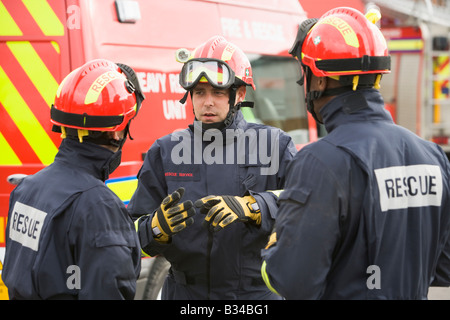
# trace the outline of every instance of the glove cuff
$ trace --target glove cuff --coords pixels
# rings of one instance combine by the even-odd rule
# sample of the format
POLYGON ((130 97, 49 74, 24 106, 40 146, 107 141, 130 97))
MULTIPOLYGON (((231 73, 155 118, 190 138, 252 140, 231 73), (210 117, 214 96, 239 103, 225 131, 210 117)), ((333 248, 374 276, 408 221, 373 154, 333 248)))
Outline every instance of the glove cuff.
POLYGON ((164 233, 162 228, 159 222, 159 220, 157 216, 158 215, 156 211, 154 215, 154 217, 153 215, 151 226, 153 238, 159 242, 166 243, 170 240, 168 235, 164 233))
POLYGON ((250 195, 242 197, 246 203, 246 206, 249 212, 248 216, 258 225, 262 224, 261 223, 261 211, 258 204, 256 200, 253 196, 250 195))

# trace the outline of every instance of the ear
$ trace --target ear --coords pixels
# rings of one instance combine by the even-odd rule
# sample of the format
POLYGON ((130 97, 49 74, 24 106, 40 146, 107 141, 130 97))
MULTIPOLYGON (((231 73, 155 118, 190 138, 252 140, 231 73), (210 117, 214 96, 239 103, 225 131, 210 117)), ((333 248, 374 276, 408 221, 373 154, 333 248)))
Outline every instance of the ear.
POLYGON ((115 140, 119 140, 123 138, 119 133, 121 131, 108 131, 107 134, 108 132, 108 137, 115 140))
POLYGON ((319 91, 325 91, 327 87, 327 77, 317 77, 318 81, 317 82, 319 91))
POLYGON ((236 91, 236 97, 235 104, 239 103, 240 102, 244 101, 246 93, 246 86, 240 86, 236 91))

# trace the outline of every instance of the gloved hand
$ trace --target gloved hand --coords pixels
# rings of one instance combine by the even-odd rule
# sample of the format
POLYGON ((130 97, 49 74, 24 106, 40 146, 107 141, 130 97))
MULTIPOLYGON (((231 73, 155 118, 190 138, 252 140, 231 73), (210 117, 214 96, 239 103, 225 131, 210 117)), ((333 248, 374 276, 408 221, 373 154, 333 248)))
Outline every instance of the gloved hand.
POLYGON ((215 232, 219 231, 236 220, 244 222, 252 222, 259 226, 261 223, 261 213, 254 197, 250 195, 242 197, 234 196, 216 196, 212 195, 200 199, 195 202, 196 207, 200 208, 200 212, 206 215, 203 225, 215 232))
POLYGON ((168 242, 172 236, 193 223, 193 217, 195 213, 195 208, 193 208, 193 203, 189 200, 182 203, 178 204, 184 193, 184 188, 181 187, 171 194, 164 198, 160 206, 155 213, 152 219, 152 230, 155 240, 162 242, 168 242))

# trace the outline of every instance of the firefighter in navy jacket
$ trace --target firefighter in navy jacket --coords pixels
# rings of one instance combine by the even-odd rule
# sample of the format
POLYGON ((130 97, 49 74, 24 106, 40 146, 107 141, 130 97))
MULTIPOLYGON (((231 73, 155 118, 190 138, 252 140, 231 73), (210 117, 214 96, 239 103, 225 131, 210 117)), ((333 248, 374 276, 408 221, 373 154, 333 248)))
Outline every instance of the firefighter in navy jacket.
POLYGON ((143 98, 139 90, 133 70, 126 65, 116 64, 107 60, 99 59, 89 62, 71 72, 61 83, 51 110, 51 121, 55 125, 53 130, 62 132, 63 140, 53 163, 36 174, 26 177, 11 193, 6 239, 5 262, 2 277, 9 291, 9 299, 133 299, 140 270, 140 247, 131 217, 121 200, 103 183, 120 163, 121 149, 126 139, 130 120, 135 116, 143 98))
POLYGON ((308 109, 326 128, 329 134, 317 142, 302 148, 289 166, 285 189, 280 196, 280 207, 275 226, 275 230, 263 253, 264 262, 262 268, 263 277, 268 287, 289 299, 427 299, 429 286, 450 286, 450 164, 441 148, 394 124, 391 116, 384 108, 384 102, 377 88, 381 75, 389 71, 389 58, 385 41, 379 29, 355 9, 337 7, 318 19, 306 20, 299 29, 298 36, 291 53, 299 59, 305 76, 299 83, 305 83, 308 109))
POLYGON ((196 49, 185 64, 180 75, 180 83, 192 97, 196 121, 186 129, 160 138, 149 149, 138 177, 138 187, 130 202, 128 207, 133 216, 140 217, 136 222, 143 252, 152 256, 163 255, 172 265, 163 288, 162 299, 280 299, 266 287, 260 273, 261 258, 260 253, 270 235, 277 209, 277 195, 266 190, 278 190, 284 186, 286 166, 296 152, 292 139, 280 129, 246 122, 239 108, 245 96, 245 85, 253 86, 250 63, 242 51, 221 37, 213 37, 196 49))

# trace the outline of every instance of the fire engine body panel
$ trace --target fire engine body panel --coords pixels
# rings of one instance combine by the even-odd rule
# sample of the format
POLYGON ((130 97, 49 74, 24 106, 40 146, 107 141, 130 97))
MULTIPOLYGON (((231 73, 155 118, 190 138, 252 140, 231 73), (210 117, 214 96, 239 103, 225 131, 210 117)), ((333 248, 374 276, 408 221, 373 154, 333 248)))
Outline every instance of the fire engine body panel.
POLYGON ((450 14, 450 4, 446 1, 437 0, 429 1, 416 1, 400 0, 396 1, 384 0, 362 0, 369 6, 377 5, 382 12, 381 29, 387 41, 391 59, 391 74, 384 75, 380 90, 384 98, 387 108, 391 113, 396 123, 412 131, 423 138, 439 144, 450 158, 450 85, 450 40, 449 36, 450 22, 448 18, 450 14))
MULTIPOLYGON (((179 129, 183 129, 194 120, 190 98, 184 105, 179 102, 185 92, 178 83, 178 76, 182 65, 175 60, 175 51, 180 48, 192 49, 213 35, 221 35, 244 50, 252 63, 257 91, 247 90, 247 100, 255 101, 255 109, 242 110, 248 120, 276 126, 291 134, 298 146, 318 138, 316 124, 305 110, 303 93, 295 82, 298 78, 298 64, 288 53, 300 23, 307 17, 298 1, 252 0, 241 1, 177 0, 154 1, 138 0, 64 0, 1 0, 0 7, 0 155, 0 261, 3 261, 9 196, 14 187, 6 179, 32 174, 52 163, 61 141, 60 135, 52 131, 50 120, 50 108, 59 84, 69 72, 91 59, 103 58, 129 65, 135 70, 146 98, 138 116, 131 123, 130 133, 134 140, 128 140, 123 149, 122 164, 106 183, 127 204, 137 184, 136 175, 142 163, 142 156, 157 138, 179 129)), ((0 282, 0 298, 5 298, 5 289, 0 282)))

